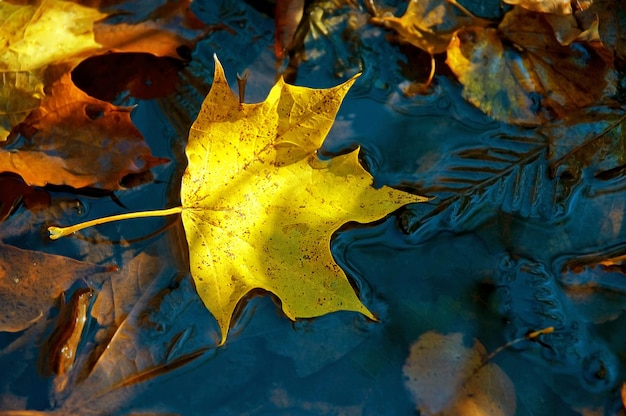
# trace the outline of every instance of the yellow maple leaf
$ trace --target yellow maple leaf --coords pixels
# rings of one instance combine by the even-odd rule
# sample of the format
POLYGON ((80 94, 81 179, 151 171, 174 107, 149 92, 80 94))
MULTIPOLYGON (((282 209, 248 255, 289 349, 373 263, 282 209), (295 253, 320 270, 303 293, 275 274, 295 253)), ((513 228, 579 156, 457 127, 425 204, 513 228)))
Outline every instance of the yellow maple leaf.
MULTIPOLYGON (((236 305, 251 291, 258 288, 274 293, 281 301, 284 313, 291 319, 314 317, 341 310, 360 312, 373 319, 372 314, 360 301, 345 274, 333 259, 330 249, 331 235, 347 221, 371 222, 408 203, 420 202, 427 199, 387 187, 373 189, 371 176, 358 162, 358 149, 327 161, 319 160, 316 153, 331 127, 342 100, 357 76, 336 87, 327 89, 313 89, 285 84, 281 78, 263 103, 242 105, 229 87, 217 57, 213 85, 191 130, 186 152, 190 162, 183 178, 181 191, 182 207, 160 211, 114 216, 111 220, 141 216, 181 213, 190 251, 190 269, 199 295, 220 326, 223 345, 236 305)), ((103 221, 97 221, 67 228, 49 227, 52 239, 103 221)))
POLYGON ((0 73, 0 142, 6 137, 11 127, 23 120, 27 113, 36 108, 43 95, 43 72, 49 65, 74 59, 86 53, 94 51, 101 46, 94 41, 93 22, 107 16, 96 9, 79 5, 73 2, 54 0, 43 0, 30 5, 15 5, 5 1, 0 1, 0 73))
POLYGON ((192 128, 186 150, 189 162, 182 184, 183 222, 190 247, 190 265, 199 295, 218 321, 224 338, 236 305, 252 289, 261 288, 276 294, 282 302, 283 311, 291 319, 313 317, 340 310, 352 310, 374 317, 361 303, 340 267, 334 262, 330 250, 330 236, 344 223, 350 221, 371 222, 408 203, 422 201, 423 198, 390 188, 373 189, 371 177, 358 162, 358 150, 322 163, 315 154, 330 129, 343 98, 357 77, 331 89, 312 89, 285 84, 281 78, 273 88, 265 101, 259 104, 241 104, 228 86, 221 66, 217 60, 214 83, 192 128))

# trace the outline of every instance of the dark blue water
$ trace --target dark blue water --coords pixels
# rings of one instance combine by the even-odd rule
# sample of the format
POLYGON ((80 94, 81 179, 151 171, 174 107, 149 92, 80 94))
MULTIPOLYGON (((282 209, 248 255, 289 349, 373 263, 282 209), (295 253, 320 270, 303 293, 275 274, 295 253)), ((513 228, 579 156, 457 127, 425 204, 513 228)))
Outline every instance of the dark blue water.
POLYGON ((535 132, 494 122, 461 99, 459 85, 445 75, 438 76, 428 94, 409 98, 402 93, 407 59, 399 47, 388 42, 382 29, 363 23, 346 32, 346 16, 366 20, 366 11, 357 7, 326 11, 331 36, 308 37, 294 83, 314 87, 332 87, 357 72, 363 73, 346 99, 322 151, 327 156, 361 145, 363 161, 374 176, 375 184, 396 186, 437 197, 428 203, 407 207, 372 225, 346 225, 333 236, 332 249, 335 259, 359 287, 362 300, 381 320, 373 323, 354 313, 343 312, 291 323, 267 293, 248 298, 225 345, 217 349, 218 329, 197 296, 186 265, 187 245, 179 219, 142 219, 104 225, 52 244, 42 230, 51 222, 67 224, 122 212, 178 206, 187 132, 212 81, 213 53, 218 54, 233 88, 237 73, 249 70, 246 102, 263 101, 277 74, 273 52, 273 20, 240 0, 193 2, 198 17, 209 24, 225 23, 235 31, 216 31, 198 43, 175 94, 153 100, 125 99, 124 105, 138 104, 132 117, 156 156, 171 158, 171 163, 153 169, 154 181, 115 194, 124 207, 111 198, 56 192, 50 210, 34 213, 21 209, 0 225, 2 243, 119 267, 120 272, 79 279, 97 291, 77 352, 77 360, 66 375, 47 379, 38 373, 39 348, 55 323, 57 308, 44 320, 19 334, 0 334, 0 409, 60 410, 64 414, 115 414, 142 413, 198 415, 396 415, 416 413, 416 400, 406 386, 402 370, 412 345, 424 332, 463 333, 468 347, 476 338, 489 352, 541 328, 554 327, 553 333, 515 343, 491 359, 513 382, 519 415, 580 414, 617 414, 623 373, 625 285, 623 270, 599 265, 600 259, 624 255, 624 193, 616 178, 608 183, 588 177, 548 177, 546 138, 535 132))

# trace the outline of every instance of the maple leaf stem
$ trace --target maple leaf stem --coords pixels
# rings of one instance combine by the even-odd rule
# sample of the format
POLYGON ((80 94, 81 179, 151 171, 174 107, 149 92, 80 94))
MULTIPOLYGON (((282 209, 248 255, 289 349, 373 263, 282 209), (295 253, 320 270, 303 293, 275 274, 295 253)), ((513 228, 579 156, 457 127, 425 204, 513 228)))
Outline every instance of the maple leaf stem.
POLYGON ((61 227, 51 226, 47 228, 50 234, 50 239, 55 240, 61 237, 69 235, 73 233, 89 227, 115 221, 136 218, 166 216, 182 213, 183 207, 179 206, 173 208, 158 210, 144 211, 122 214, 115 215, 88 221, 71 226, 65 227, 61 227))

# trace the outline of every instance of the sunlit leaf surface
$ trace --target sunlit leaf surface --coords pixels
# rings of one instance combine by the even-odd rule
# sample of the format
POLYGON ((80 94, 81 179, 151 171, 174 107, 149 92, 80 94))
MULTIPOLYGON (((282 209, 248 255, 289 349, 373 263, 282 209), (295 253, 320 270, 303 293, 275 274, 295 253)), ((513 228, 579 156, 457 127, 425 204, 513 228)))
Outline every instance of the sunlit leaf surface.
POLYGON ((358 150, 326 161, 318 160, 316 153, 331 126, 342 100, 355 78, 334 88, 318 90, 288 85, 280 79, 262 104, 240 104, 228 85, 217 59, 213 85, 192 128, 186 151, 189 162, 181 190, 183 209, 182 215, 190 248, 190 266, 200 296, 219 322, 224 342, 236 306, 247 293, 259 287, 279 296, 284 313, 291 319, 313 317, 340 310, 352 310, 374 317, 361 303, 341 269, 335 263, 330 252, 330 237, 346 221, 371 222, 408 203, 424 201, 423 198, 389 188, 373 189, 371 176, 358 163, 358 150))
POLYGON ((79 59, 80 55, 96 50, 101 46, 95 42, 92 28, 94 22, 107 16, 96 9, 85 7, 69 1, 44 0, 30 5, 15 5, 5 1, 0 3, 0 42, 3 46, 0 52, 0 73, 1 77, 0 100, 0 141, 4 140, 11 127, 21 121, 29 111, 35 109, 43 95, 43 74, 46 67, 52 64, 79 59))

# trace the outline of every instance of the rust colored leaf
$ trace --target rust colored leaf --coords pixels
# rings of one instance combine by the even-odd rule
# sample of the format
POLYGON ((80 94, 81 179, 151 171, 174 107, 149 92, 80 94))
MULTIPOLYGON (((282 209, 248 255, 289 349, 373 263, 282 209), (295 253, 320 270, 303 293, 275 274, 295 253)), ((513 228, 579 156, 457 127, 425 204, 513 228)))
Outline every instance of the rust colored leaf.
POLYGON ((505 15, 498 29, 470 27, 458 31, 451 43, 448 53, 447 63, 463 85, 463 96, 493 118, 507 122, 524 125, 540 125, 547 121, 564 117, 568 113, 592 104, 604 95, 615 90, 615 72, 591 46, 578 42, 562 46, 556 39, 552 28, 541 13, 528 12, 520 8, 516 8, 505 15))
POLYGON ((0 148, 0 166, 2 170, 19 174, 30 185, 42 186, 47 184, 68 185, 76 188, 91 187, 113 190, 123 188, 121 182, 126 176, 145 172, 166 160, 152 155, 142 136, 130 119, 131 108, 116 106, 89 96, 74 86, 68 73, 52 85, 40 107, 29 114, 23 122, 13 128, 8 140, 0 148))
POLYGON ((27 328, 46 315, 48 310, 52 307, 60 293, 66 290, 77 280, 91 277, 93 274, 111 271, 109 267, 78 261, 70 258, 22 249, 11 246, 0 244, 0 331, 17 332, 27 328))
POLYGON ((167 2, 162 6, 153 11, 144 21, 135 24, 127 23, 108 23, 104 21, 97 23, 94 27, 95 39, 106 49, 122 52, 144 52, 151 53, 157 56, 167 56, 175 58, 188 58, 188 54, 195 46, 196 41, 217 28, 216 27, 203 24, 193 13, 190 8, 190 0, 178 0, 171 2, 167 2))
POLYGON ((111 53, 91 57, 80 63, 72 72, 72 79, 76 86, 91 96, 106 101, 113 102, 120 93, 127 91, 131 96, 141 99, 151 99, 165 96, 173 92, 180 80, 179 72, 183 67, 183 61, 168 57, 159 57, 146 53, 111 53))
POLYGON ((297 28, 303 16, 304 10, 304 0, 277 0, 275 14, 275 41, 274 46, 275 56, 279 59, 283 59, 291 48, 297 28))
POLYGON ((28 186, 22 179, 15 175, 11 174, 0 174, 0 221, 5 220, 18 206, 23 205, 28 209, 34 211, 46 208, 50 205, 51 199, 49 193, 45 190, 28 186))
MULTIPOLYGON (((92 288, 78 288, 68 300, 64 291, 61 295, 61 299, 60 312, 56 319, 55 327, 40 349, 40 371, 47 376, 54 374, 61 376, 67 373, 72 367, 75 361, 79 344, 81 340, 82 333, 88 321, 88 313, 93 293, 92 288)), ((64 387, 63 383, 58 387, 64 387)))

